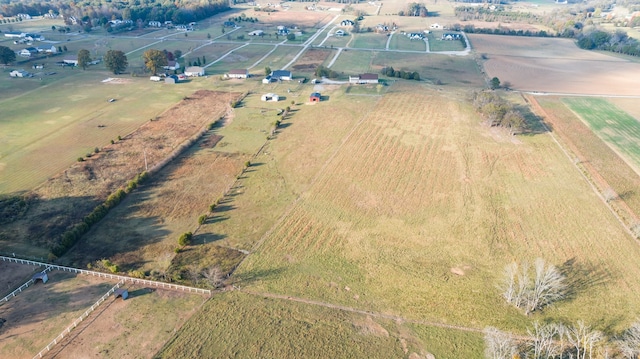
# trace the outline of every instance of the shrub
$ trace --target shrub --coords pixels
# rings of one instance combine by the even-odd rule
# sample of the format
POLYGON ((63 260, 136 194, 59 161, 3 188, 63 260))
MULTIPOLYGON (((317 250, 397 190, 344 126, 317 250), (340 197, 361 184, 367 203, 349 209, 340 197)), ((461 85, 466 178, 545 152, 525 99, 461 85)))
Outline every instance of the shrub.
POLYGON ((84 158, 82 157, 78 157, 77 160, 79 162, 83 162, 84 160, 84 158))
POLYGON ((100 151, 101 150, 97 147, 95 147, 94 150, 95 153, 99 153, 100 151))
POLYGON ((111 144, 115 144, 115 140, 114 142, 113 138, 110 142, 111 144))
POLYGON ((178 240, 178 244, 183 247, 190 244, 193 236, 194 235, 190 232, 186 232, 181 235, 178 240))
POLYGON ((244 164, 245 168, 247 168, 251 166, 251 162, 250 161, 246 161, 244 164))
POLYGON ((214 212, 216 207, 216 204, 211 204, 209 207, 209 211, 212 212, 214 212))
POLYGON ((119 135, 118 134, 117 140, 120 141, 122 140, 122 137, 119 135))
POLYGON ((207 216, 203 214, 204 215, 201 215, 198 219, 198 223, 199 225, 203 225, 206 222, 207 216))

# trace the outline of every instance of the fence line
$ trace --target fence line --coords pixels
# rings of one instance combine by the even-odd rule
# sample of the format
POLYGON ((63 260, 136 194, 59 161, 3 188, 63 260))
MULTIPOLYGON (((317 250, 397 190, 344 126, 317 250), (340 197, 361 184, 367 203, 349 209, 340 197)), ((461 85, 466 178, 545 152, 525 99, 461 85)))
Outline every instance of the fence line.
POLYGON ((88 309, 68 327, 64 330, 51 342, 37 354, 34 357, 34 359, 41 358, 44 356, 43 355, 50 351, 52 347, 59 343, 60 341, 74 329, 85 319, 101 304, 125 282, 121 280, 88 309))
MULTIPOLYGON (((29 280, 16 289, 12 292, 0 300, 0 303, 4 302, 6 303, 7 302, 35 282, 34 281, 33 279, 29 279, 29 280)), ((47 267, 40 273, 46 273, 46 272, 51 270, 51 267, 47 267)))
POLYGON ((0 260, 22 264, 25 264, 39 266, 47 266, 48 271, 54 269, 58 270, 96 276, 101 278, 114 279, 135 284, 153 286, 164 289, 175 290, 192 293, 211 295, 213 291, 206 289, 198 288, 161 282, 118 275, 105 273, 62 266, 17 258, 12 257, 0 256, 0 260))

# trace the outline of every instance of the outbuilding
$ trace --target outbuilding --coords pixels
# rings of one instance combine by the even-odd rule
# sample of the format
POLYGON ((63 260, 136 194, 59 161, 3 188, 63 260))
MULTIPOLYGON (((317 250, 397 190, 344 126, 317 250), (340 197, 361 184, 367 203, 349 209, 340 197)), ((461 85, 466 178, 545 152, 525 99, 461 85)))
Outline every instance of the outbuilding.
POLYGON ((271 78, 275 80, 288 81, 292 80, 292 75, 291 71, 285 70, 276 70, 271 73, 271 78))
POLYGON ((321 100, 321 94, 318 92, 313 92, 310 96, 310 102, 320 102, 321 100))
POLYGON ((125 300, 128 298, 129 294, 127 289, 121 288, 119 288, 115 290, 114 294, 115 298, 122 297, 123 300, 125 300))
POLYGON ((248 70, 246 69, 231 69, 226 75, 227 78, 233 78, 242 79, 246 79, 248 76, 248 70))
POLYGON ((200 66, 190 66, 185 68, 184 75, 188 77, 195 77, 204 76, 205 72, 204 68, 200 66))
POLYGON ((262 101, 271 102, 275 102, 279 101, 279 96, 276 94, 270 93, 269 93, 262 95, 261 98, 262 101))
POLYGON ((179 82, 178 76, 174 75, 170 75, 165 78, 165 83, 168 84, 175 84, 179 82))
POLYGON ((48 281, 48 276, 46 272, 37 272, 39 273, 35 273, 32 277, 32 281, 33 279, 34 283, 38 281, 39 280, 43 282, 43 283, 47 283, 48 281))

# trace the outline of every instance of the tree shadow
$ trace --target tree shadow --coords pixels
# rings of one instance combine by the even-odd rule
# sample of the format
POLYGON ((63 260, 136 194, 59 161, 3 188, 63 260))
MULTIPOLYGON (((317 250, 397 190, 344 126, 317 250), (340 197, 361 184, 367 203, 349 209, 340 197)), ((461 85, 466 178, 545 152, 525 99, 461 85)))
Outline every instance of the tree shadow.
POLYGON ((601 268, 598 268, 590 264, 580 263, 573 257, 565 262, 558 268, 561 274, 565 276, 565 282, 567 286, 565 296, 565 300, 570 300, 575 299, 577 295, 585 292, 594 287, 604 284, 611 279, 611 275, 601 268))
POLYGON ((131 291, 129 290, 128 292, 129 296, 127 299, 127 300, 146 295, 150 294, 154 292, 154 289, 146 287, 144 288, 142 288, 131 291))
POLYGON ((544 119, 538 116, 532 112, 528 106, 524 105, 518 105, 514 107, 523 116, 525 124, 523 130, 518 134, 531 136, 545 133, 553 131, 552 125, 544 121, 544 119))
POLYGON ((201 245, 208 244, 225 239, 227 237, 226 235, 211 233, 200 233, 202 234, 197 234, 193 236, 191 245, 201 245))
POLYGON ((276 277, 284 271, 283 266, 278 268, 260 269, 256 269, 241 273, 242 274, 236 274, 232 273, 231 278, 234 285, 244 286, 256 282, 276 277))

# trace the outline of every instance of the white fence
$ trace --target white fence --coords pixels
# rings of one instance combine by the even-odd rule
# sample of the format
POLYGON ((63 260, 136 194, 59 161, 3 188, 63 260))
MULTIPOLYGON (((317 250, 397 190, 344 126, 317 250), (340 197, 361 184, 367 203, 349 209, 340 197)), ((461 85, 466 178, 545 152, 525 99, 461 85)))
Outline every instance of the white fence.
MULTIPOLYGON (((4 302, 6 303, 7 302, 32 284, 34 283, 34 282, 33 278, 27 281, 27 282, 23 284, 18 288, 0 300, 0 303, 4 302)), ((51 269, 52 268, 48 267, 46 269, 41 272, 45 273, 51 269)))
POLYGON ((48 352, 75 328, 92 312, 110 296, 117 289, 124 283, 124 281, 120 281, 106 293, 95 303, 88 309, 68 327, 61 333, 50 343, 37 354, 34 359, 38 358, 42 358, 44 354, 48 352))
POLYGON ((159 288, 193 293, 210 295, 212 294, 211 290, 173 284, 136 278, 129 277, 99 272, 68 267, 45 263, 17 258, 12 257, 0 256, 0 260, 22 264, 48 267, 47 270, 53 270, 53 269, 70 272, 95 276, 102 278, 113 279, 140 285, 153 286, 159 288))

